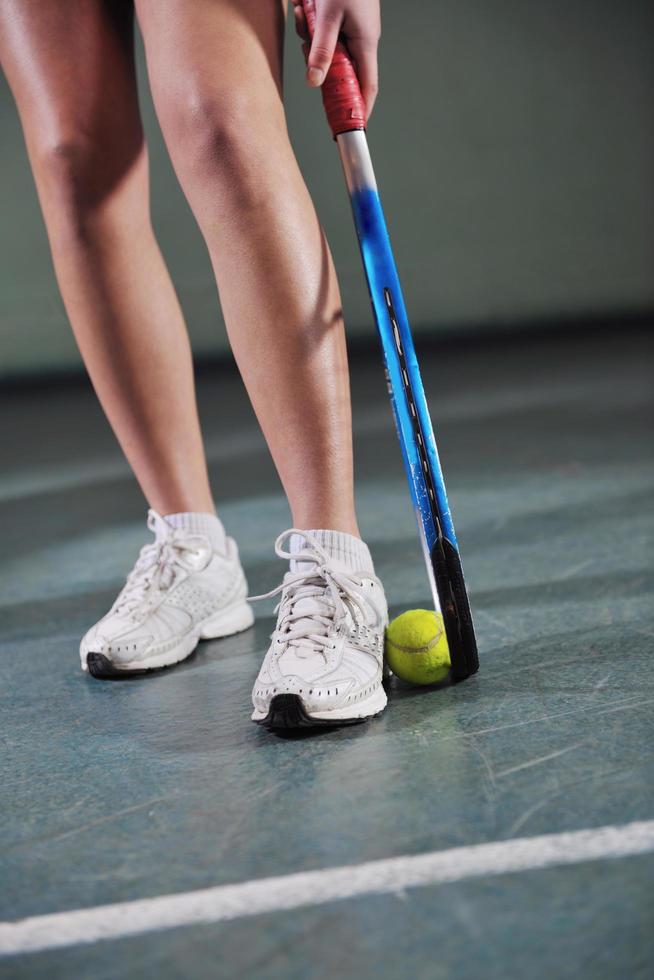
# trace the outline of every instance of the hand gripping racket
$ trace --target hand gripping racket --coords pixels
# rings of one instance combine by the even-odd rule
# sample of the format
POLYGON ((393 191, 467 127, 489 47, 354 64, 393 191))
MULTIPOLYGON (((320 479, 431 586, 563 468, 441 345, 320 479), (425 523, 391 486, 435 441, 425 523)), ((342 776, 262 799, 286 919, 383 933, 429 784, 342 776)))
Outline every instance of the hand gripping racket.
MULTIPOLYGON (((339 41, 329 70, 322 86, 322 96, 328 122, 337 143, 343 167, 377 328, 382 347, 388 387, 435 606, 442 613, 451 657, 453 679, 462 680, 478 670, 477 646, 457 542, 448 502, 434 435, 396 266, 378 191, 365 133, 366 111, 353 63, 343 42, 339 41)), ((316 19, 315 0, 302 0, 309 32, 312 37, 316 19)))

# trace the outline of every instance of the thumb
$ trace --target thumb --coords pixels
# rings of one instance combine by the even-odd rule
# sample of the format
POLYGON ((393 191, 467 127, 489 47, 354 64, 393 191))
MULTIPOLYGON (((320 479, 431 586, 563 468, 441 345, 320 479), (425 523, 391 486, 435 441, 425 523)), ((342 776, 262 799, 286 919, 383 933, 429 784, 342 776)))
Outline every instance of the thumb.
POLYGON ((314 33, 307 61, 307 81, 311 86, 316 87, 321 86, 330 67, 340 30, 340 20, 332 16, 318 16, 316 23, 314 33))

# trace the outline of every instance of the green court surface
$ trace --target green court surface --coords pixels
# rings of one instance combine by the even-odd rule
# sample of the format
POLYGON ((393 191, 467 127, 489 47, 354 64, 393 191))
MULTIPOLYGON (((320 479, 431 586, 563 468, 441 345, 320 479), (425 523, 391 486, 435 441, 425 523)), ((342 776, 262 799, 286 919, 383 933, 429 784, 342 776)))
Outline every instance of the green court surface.
MULTIPOLYGON (((493 978, 644 978, 654 975, 653 605, 654 486, 652 340, 643 329, 618 327, 419 347, 479 636, 481 671, 462 685, 418 690, 391 679, 387 712, 365 725, 287 738, 267 732, 250 723, 250 691, 273 624, 271 602, 257 604, 256 628, 237 637, 203 644, 191 659, 175 670, 121 682, 98 682, 80 672, 77 645, 82 632, 107 609, 144 539, 144 504, 86 382, 7 388, 1 398, 0 696, 2 703, 0 918, 5 922, 66 912, 40 953, 25 951, 48 920, 36 918, 33 931, 0 932, 0 951, 11 933, 22 951, 0 960, 0 975, 11 977, 493 978), (123 910, 123 932, 108 914, 106 938, 86 944, 84 929, 64 948, 49 948, 81 919, 76 910, 250 882, 252 905, 208 923, 199 914, 154 931, 131 906, 123 910), (449 879, 432 873, 417 887, 403 872, 382 886, 379 860, 454 850, 449 879), (297 872, 318 872, 279 909, 268 879, 297 872), (573 832, 614 827, 605 851, 586 853, 573 832), (563 851, 547 860, 532 839, 549 834, 563 851), (348 867, 338 896, 328 892, 330 869, 348 867), (527 847, 524 866, 512 869, 501 862, 527 847)), ((273 556, 273 538, 289 524, 288 508, 240 384, 228 368, 203 369, 199 381, 200 404, 219 511, 239 545, 253 594, 275 587, 284 566, 273 556)), ((375 341, 354 353, 352 368, 360 522, 395 613, 430 602, 375 341)))

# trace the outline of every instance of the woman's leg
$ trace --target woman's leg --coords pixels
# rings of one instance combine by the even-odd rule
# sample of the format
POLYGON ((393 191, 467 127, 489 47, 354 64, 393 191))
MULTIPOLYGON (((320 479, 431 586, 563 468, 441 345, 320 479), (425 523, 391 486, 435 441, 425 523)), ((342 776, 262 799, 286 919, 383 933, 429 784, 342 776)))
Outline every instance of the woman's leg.
POLYGON ((351 422, 347 360, 339 294, 329 250, 288 140, 281 97, 284 0, 166 0, 136 0, 137 13, 145 41, 150 79, 157 111, 176 171, 209 247, 233 351, 288 497, 297 528, 328 528, 358 534, 353 501, 351 422))
POLYGON ((100 401, 152 507, 164 514, 185 511, 213 511, 196 408, 190 350, 178 301, 152 231, 148 202, 148 165, 139 115, 133 57, 133 5, 131 0, 1 0, 0 5, 0 60, 16 99, 49 236, 57 278, 75 335, 100 401))

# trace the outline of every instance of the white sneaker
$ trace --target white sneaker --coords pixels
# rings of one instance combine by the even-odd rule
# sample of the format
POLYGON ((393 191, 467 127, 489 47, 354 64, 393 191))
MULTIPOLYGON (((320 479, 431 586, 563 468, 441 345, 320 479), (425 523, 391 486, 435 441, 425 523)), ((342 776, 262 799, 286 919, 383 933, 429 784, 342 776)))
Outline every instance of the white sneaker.
POLYGON ((291 559, 291 567, 280 586, 259 599, 281 593, 276 629, 271 636, 271 643, 253 689, 254 721, 272 728, 291 728, 362 721, 381 712, 388 701, 382 685, 384 634, 388 619, 387 605, 382 584, 375 575, 367 545, 347 533, 328 530, 306 531, 291 529, 278 536, 275 546, 277 556, 291 559), (290 549, 285 551, 283 545, 290 537, 290 549))
POLYGON ((253 622, 253 613, 246 601, 247 585, 234 540, 226 536, 219 520, 213 515, 187 514, 164 518, 151 509, 148 514, 148 527, 155 533, 155 541, 143 547, 132 571, 111 609, 81 640, 80 651, 82 668, 98 678, 113 677, 127 673, 140 673, 178 663, 191 655, 200 640, 227 636, 248 628, 253 622))

